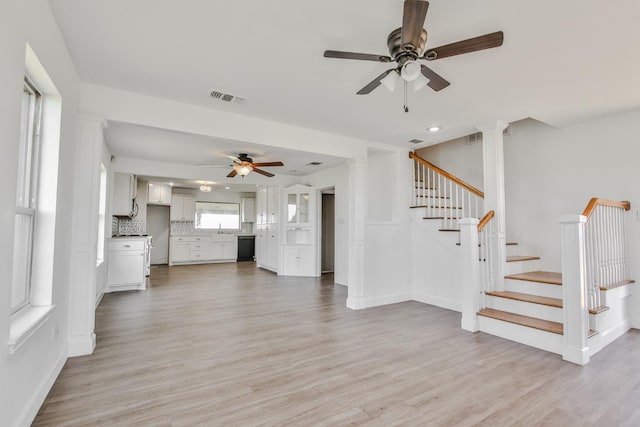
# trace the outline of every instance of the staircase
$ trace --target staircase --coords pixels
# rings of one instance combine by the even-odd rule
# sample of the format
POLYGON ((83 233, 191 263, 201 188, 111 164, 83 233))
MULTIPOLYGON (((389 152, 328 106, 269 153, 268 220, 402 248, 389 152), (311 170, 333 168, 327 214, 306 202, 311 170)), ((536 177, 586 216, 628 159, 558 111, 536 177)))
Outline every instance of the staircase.
MULTIPOLYGON (((504 281, 496 279, 494 272, 496 250, 491 236, 497 235, 491 227, 492 213, 484 216, 476 230, 470 226, 467 230, 476 234, 478 252, 468 262, 479 262, 477 275, 478 290, 468 290, 477 301, 472 305, 478 308, 470 315, 476 317, 477 330, 561 355, 567 360, 581 364, 587 363, 589 358, 629 329, 629 318, 625 299, 631 295, 631 286, 635 282, 629 279, 624 254, 624 235, 622 213, 630 208, 628 202, 614 202, 593 198, 582 216, 589 218, 584 226, 584 257, 579 266, 563 265, 563 271, 569 272, 570 283, 563 285, 563 273, 540 270, 540 257, 518 254, 518 243, 508 242, 504 262, 504 281), (588 350, 585 359, 565 357, 572 342, 574 348, 588 350), (564 321, 588 316, 588 322, 571 328, 568 337, 564 321), (582 289, 588 311, 584 313, 584 306, 575 300, 576 290, 582 289), (600 208, 609 210, 591 219, 591 215, 600 208), (570 308, 565 307, 564 300, 568 295, 572 297, 570 308), (487 223, 489 230, 482 230, 487 223), (572 287, 570 293, 566 287, 572 287)), ((483 193, 411 152, 409 156, 416 161, 412 209, 423 209, 425 221, 440 221, 439 232, 460 234, 459 220, 463 218, 480 218, 483 213, 483 193)), ((564 241, 565 245, 579 243, 564 241)), ((461 245, 459 236, 457 245, 461 245)))

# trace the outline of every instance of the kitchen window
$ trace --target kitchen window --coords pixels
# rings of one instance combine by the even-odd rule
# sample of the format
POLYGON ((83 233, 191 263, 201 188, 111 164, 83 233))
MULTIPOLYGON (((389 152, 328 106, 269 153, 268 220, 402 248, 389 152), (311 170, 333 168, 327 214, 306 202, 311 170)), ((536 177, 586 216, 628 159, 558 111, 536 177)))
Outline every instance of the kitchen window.
POLYGON ((196 214, 195 229, 211 229, 240 230, 240 204, 236 203, 210 202, 195 202, 196 214))
POLYGON ((29 304, 31 289, 32 263, 37 206, 39 158, 40 150, 39 144, 42 102, 42 95, 29 79, 25 79, 23 93, 18 162, 14 246, 11 304, 12 314, 29 304))

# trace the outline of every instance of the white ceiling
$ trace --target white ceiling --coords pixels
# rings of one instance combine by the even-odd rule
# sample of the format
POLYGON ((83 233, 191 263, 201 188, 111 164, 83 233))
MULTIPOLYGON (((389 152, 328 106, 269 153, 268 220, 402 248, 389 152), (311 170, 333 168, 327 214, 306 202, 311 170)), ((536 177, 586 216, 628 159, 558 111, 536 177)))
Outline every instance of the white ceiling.
MULTIPOLYGON (((553 125, 560 126, 640 106, 640 56, 637 49, 640 38, 640 2, 636 0, 599 1, 589 0, 549 0, 527 1, 499 0, 431 0, 425 27, 429 33, 428 48, 499 30, 505 33, 504 47, 430 62, 432 68, 452 83, 438 94, 427 88, 409 95, 410 113, 402 112, 402 90, 390 93, 381 86, 368 96, 358 96, 354 93, 387 68, 390 64, 322 58, 325 49, 387 54, 386 35, 401 25, 402 0, 272 0, 268 1, 206 0, 167 1, 147 0, 49 0, 82 79, 97 84, 355 137, 414 148, 406 142, 415 137, 432 143, 471 132, 478 124, 497 119, 511 121, 531 117, 553 125), (248 98, 242 105, 216 102, 207 95, 214 89, 248 98), (436 124, 444 129, 437 135, 426 134, 425 127, 436 124)), ((151 151, 135 155, 153 156, 151 151)))
MULTIPOLYGON (((244 142, 223 139, 119 122, 109 121, 104 136, 113 156, 120 157, 166 162, 197 166, 202 165, 217 165, 220 169, 212 172, 223 172, 223 175, 231 171, 232 160, 227 157, 229 155, 238 156, 239 153, 246 153, 256 162, 283 161, 284 167, 262 167, 263 170, 279 175, 289 175, 298 176, 307 175, 322 169, 332 167, 344 162, 342 158, 326 155, 284 149, 244 142), (312 162, 318 162, 322 165, 308 165, 312 162)), ((204 167, 205 170, 215 168, 204 167)))

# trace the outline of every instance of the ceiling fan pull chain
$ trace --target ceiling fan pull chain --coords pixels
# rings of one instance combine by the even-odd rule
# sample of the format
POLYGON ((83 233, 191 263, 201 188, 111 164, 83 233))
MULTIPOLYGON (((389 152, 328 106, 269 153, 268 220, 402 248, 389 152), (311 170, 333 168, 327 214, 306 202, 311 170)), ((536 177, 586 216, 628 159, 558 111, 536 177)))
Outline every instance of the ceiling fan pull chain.
POLYGON ((410 112, 409 111, 407 99, 407 83, 408 82, 404 81, 404 112, 406 113, 410 112))

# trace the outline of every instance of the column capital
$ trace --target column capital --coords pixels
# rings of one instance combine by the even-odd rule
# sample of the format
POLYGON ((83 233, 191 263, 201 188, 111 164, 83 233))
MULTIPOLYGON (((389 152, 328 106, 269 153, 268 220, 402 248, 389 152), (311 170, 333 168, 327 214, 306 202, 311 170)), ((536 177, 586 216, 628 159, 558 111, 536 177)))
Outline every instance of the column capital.
POLYGON ((495 121, 487 122, 477 126, 477 129, 484 134, 490 132, 501 132, 508 127, 509 123, 505 121, 501 120, 497 120, 495 121))

